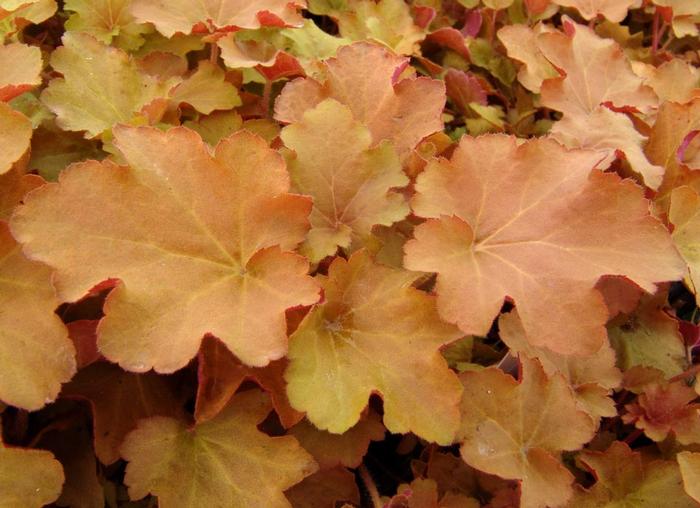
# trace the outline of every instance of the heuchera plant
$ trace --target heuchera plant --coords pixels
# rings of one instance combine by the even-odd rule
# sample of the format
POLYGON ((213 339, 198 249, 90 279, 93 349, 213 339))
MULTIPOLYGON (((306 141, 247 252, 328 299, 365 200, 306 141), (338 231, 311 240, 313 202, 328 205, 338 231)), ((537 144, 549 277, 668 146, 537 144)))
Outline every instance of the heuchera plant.
POLYGON ((700 1, 683 0, 0 0, 0 507, 324 508, 695 507, 700 501, 700 328, 696 294, 700 278, 700 1))

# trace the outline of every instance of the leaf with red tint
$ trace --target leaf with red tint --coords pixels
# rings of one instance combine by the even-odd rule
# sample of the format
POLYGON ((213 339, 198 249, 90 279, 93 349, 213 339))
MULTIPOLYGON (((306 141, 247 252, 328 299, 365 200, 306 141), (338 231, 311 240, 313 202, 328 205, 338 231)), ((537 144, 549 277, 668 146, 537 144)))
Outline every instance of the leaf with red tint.
POLYGON ((644 292, 636 285, 624 277, 612 277, 606 276, 599 280, 596 287, 602 294, 609 312, 609 319, 613 319, 620 314, 628 314, 634 311, 638 304, 644 292))
POLYGON ((663 441, 671 432, 680 444, 700 443, 700 403, 692 403, 698 396, 694 389, 681 382, 666 383, 659 382, 646 385, 643 393, 639 395, 637 401, 625 406, 627 413, 622 416, 624 423, 632 423, 654 441, 663 441))
POLYGON ((164 133, 152 128, 115 127, 115 143, 129 166, 118 166, 109 161, 80 163, 63 172, 59 183, 46 186, 31 195, 13 217, 13 229, 33 258, 42 260, 56 268, 55 283, 61 299, 73 302, 100 281, 115 277, 121 282, 110 294, 105 305, 105 315, 98 328, 98 348, 105 357, 133 371, 171 372, 184 366, 196 354, 204 334, 216 335, 245 363, 260 367, 286 354, 285 309, 317 301, 317 284, 307 274, 308 261, 288 251, 302 241, 308 228, 309 198, 288 194, 289 180, 283 161, 260 137, 242 131, 220 142, 212 156, 198 134, 181 126, 164 133), (227 312, 210 314, 210 308, 228 308, 227 312), (61 221, 55 221, 57 210, 61 210, 61 221))
POLYGON ((453 69, 449 69, 445 76, 446 91, 448 96, 458 107, 461 111, 468 111, 468 104, 473 103, 484 105, 488 105, 487 93, 479 81, 474 75, 453 69))
POLYGON ((303 413, 295 410, 290 406, 286 393, 286 385, 283 374, 288 362, 284 359, 274 361, 265 367, 255 368, 244 365, 219 341, 211 337, 207 337, 203 342, 198 356, 199 362, 197 394, 195 408, 195 418, 200 423, 213 418, 224 408, 245 379, 252 379, 264 389, 270 393, 273 405, 283 426, 288 428, 299 422, 303 417, 303 413))
POLYGON ((465 334, 485 335, 507 296, 514 300, 529 342, 562 354, 589 354, 598 350, 606 338, 605 325, 608 313, 601 296, 593 287, 600 277, 606 275, 625 275, 647 291, 655 291, 655 282, 677 279, 683 272, 683 264, 664 226, 649 215, 648 205, 639 187, 614 175, 592 170, 600 157, 594 152, 565 149, 550 139, 531 140, 518 145, 514 137, 492 135, 476 138, 464 137, 450 159, 434 160, 418 177, 412 207, 416 215, 430 219, 416 228, 413 239, 405 245, 405 266, 410 269, 437 273, 438 310, 443 319, 457 324, 465 334))
POLYGON ((293 508, 304 508, 335 507, 339 501, 349 502, 359 506, 360 500, 360 494, 353 474, 345 468, 339 467, 332 469, 322 470, 315 473, 285 492, 285 495, 289 500, 293 508))
POLYGON ((166 417, 153 417, 142 420, 137 429, 128 435, 122 449, 122 455, 128 462, 125 481, 132 499, 138 500, 150 493, 158 497, 159 506, 163 508, 193 508, 205 506, 221 506, 285 508, 291 506, 282 493, 316 471, 319 467, 292 436, 271 437, 258 430, 256 426, 263 421, 272 408, 268 398, 259 390, 249 390, 233 397, 228 407, 213 419, 190 428, 180 420, 166 417))
POLYGON ((142 418, 156 415, 171 416, 179 416, 183 414, 181 398, 177 392, 174 379, 153 373, 135 374, 123 371, 118 366, 104 362, 97 362, 83 369, 64 388, 61 396, 86 400, 90 403, 93 417, 95 453, 102 463, 108 465, 119 459, 119 448, 126 435, 135 428, 138 421, 142 418))
POLYGON ((229 31, 234 28, 243 29, 253 29, 265 26, 300 26, 303 20, 298 12, 298 8, 307 6, 305 0, 258 0, 251 2, 244 0, 209 0, 193 3, 188 0, 174 0, 155 2, 148 0, 133 0, 131 12, 138 21, 144 23, 153 23, 158 31, 169 38, 178 33, 187 34, 197 31, 202 24, 205 31, 229 31))
POLYGON ((529 360, 523 363, 522 378, 519 382, 496 368, 460 374, 465 389, 462 401, 462 421, 458 437, 461 444, 461 455, 467 463, 483 471, 506 478, 521 480, 521 507, 526 508, 564 505, 573 493, 573 476, 560 461, 560 452, 579 449, 594 436, 596 426, 591 418, 579 409, 570 388, 561 375, 547 376, 537 360, 529 360))
POLYGON ((337 466, 343 466, 354 469, 360 465, 371 441, 381 441, 384 437, 385 429, 373 412, 367 417, 363 418, 354 426, 342 434, 333 434, 319 430, 305 419, 290 429, 289 434, 293 435, 300 443, 314 458, 321 469, 330 469, 337 466))
POLYGON ((98 320, 77 320, 67 324, 70 339, 72 340, 76 350, 77 369, 81 369, 93 363, 101 358, 101 356, 97 348, 97 332, 98 320))
POLYGON ((355 119, 370 129, 373 146, 386 139, 392 141, 399 154, 403 156, 423 138, 442 129, 441 113, 445 102, 445 87, 440 81, 422 77, 398 79, 408 63, 406 58, 397 56, 381 46, 364 42, 359 42, 339 49, 336 57, 325 61, 325 80, 319 81, 309 78, 296 80, 286 85, 275 104, 275 119, 285 123, 296 123, 301 121, 305 111, 314 107, 327 98, 332 98, 349 107, 355 119))

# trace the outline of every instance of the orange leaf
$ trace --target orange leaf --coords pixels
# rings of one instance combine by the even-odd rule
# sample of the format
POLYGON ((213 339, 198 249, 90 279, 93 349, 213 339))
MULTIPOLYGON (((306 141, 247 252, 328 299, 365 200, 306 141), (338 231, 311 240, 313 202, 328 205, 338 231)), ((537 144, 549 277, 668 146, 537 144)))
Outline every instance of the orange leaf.
POLYGON ((304 20, 296 10, 306 7, 306 0, 257 0, 253 2, 246 0, 207 0, 196 2, 188 0, 173 0, 154 2, 150 0, 133 0, 131 7, 132 14, 141 23, 153 23, 158 31, 169 38, 177 33, 188 34, 204 24, 206 31, 229 31, 234 28, 245 29, 253 29, 268 25, 275 26, 300 26, 304 20))
POLYGON ((317 301, 317 285, 307 274, 307 261, 290 251, 304 238, 311 204, 308 198, 288 194, 289 182, 283 160, 259 137, 242 131, 220 142, 212 157, 198 134, 181 126, 165 133, 152 128, 115 127, 115 144, 130 166, 120 167, 111 162, 85 162, 62 172, 60 181, 33 192, 14 216, 13 228, 33 258, 44 260, 56 269, 55 284, 63 301, 74 301, 98 283, 113 277, 122 281, 110 294, 105 305, 105 316, 98 329, 98 347, 104 356, 129 370, 171 372, 183 367, 196 354, 203 336, 209 332, 222 340, 244 363, 259 367, 285 355, 287 349, 285 309, 317 301), (212 313, 213 308, 227 311, 212 313))
POLYGON ((399 80, 398 77, 408 64, 408 59, 394 54, 383 47, 365 42, 359 42, 339 49, 336 57, 326 60, 324 65, 326 78, 322 83, 310 78, 298 79, 286 85, 276 102, 275 115, 277 120, 287 123, 301 122, 305 111, 314 107, 326 98, 332 98, 349 107, 355 119, 370 129, 373 146, 386 139, 392 141, 399 155, 404 156, 425 137, 443 128, 441 117, 446 98, 444 85, 441 81, 420 77, 412 77, 399 80))
POLYGON ((371 441, 381 441, 384 437, 385 429, 372 412, 369 417, 360 420, 357 424, 341 435, 333 434, 319 430, 304 419, 289 431, 314 458, 322 469, 329 469, 339 465, 351 468, 359 467, 371 441))
POLYGON ((652 89, 643 84, 643 79, 635 74, 621 47, 614 41, 597 36, 589 27, 576 24, 566 17, 564 21, 566 33, 554 32, 538 35, 537 45, 548 60, 565 74, 561 77, 547 80, 542 85, 542 104, 567 114, 588 114, 601 104, 610 103, 618 108, 633 107, 644 112, 657 104, 657 98, 652 89))
POLYGON ((316 471, 319 467, 292 436, 270 437, 258 430, 256 426, 265 418, 272 408, 268 398, 259 390, 251 390, 235 395, 227 408, 214 419, 191 428, 175 418, 155 417, 142 420, 137 429, 128 435, 122 449, 122 455, 128 462, 125 479, 131 499, 137 500, 149 494, 157 496, 161 508, 197 508, 205 506, 234 506, 244 508, 285 508, 291 506, 282 492, 316 471))
POLYGON ((626 405, 625 408, 628 412, 621 417, 625 423, 634 423, 635 427, 642 430, 652 440, 658 442, 663 441, 672 431, 680 444, 700 443, 700 403, 692 403, 698 396, 694 389, 680 382, 669 383, 663 382, 658 382, 647 385, 634 403, 626 405))
POLYGON ((40 75, 42 67, 41 51, 39 47, 16 43, 11 43, 4 46, 0 45, 0 68, 4 70, 0 76, 0 101, 8 101, 42 83, 40 75))
POLYGON ((629 180, 623 181, 616 175, 591 171, 600 156, 590 151, 568 150, 550 139, 531 140, 518 145, 514 137, 491 135, 477 138, 464 137, 450 160, 433 161, 418 178, 412 208, 417 215, 431 219, 415 228, 415 238, 405 245, 407 269, 437 272, 438 308, 443 319, 456 324, 467 334, 486 335, 506 296, 514 300, 529 342, 563 354, 589 354, 598 350, 605 339, 606 306, 594 286, 602 275, 625 275, 647 291, 654 291, 656 282, 677 279, 683 274, 684 266, 665 228, 650 215, 641 189, 629 180))
POLYGON ((0 101, 0 175, 9 171, 12 167, 29 148, 32 131, 32 126, 29 120, 22 114, 13 110, 10 106, 0 101))
POLYGON ((521 382, 495 368, 460 374, 465 389, 462 400, 463 419, 457 438, 462 441, 461 454, 465 461, 477 469, 506 478, 521 480, 521 507, 526 508, 552 506, 561 506, 571 497, 573 476, 559 460, 560 451, 577 450, 593 437, 596 427, 592 419, 578 408, 570 388, 562 376, 558 374, 548 378, 539 362, 530 359, 524 363, 521 382))
POLYGON ((29 410, 35 410, 54 400, 60 391, 61 385, 72 377, 76 370, 75 350, 68 336, 68 331, 54 311, 58 303, 51 285, 49 268, 39 263, 28 260, 22 253, 20 247, 13 238, 5 222, 0 220, 0 309, 0 362, 0 399, 11 405, 29 410))
POLYGON ((409 180, 402 171, 397 154, 388 142, 371 149, 372 140, 369 130, 354 119, 349 108, 332 99, 327 99, 314 108, 305 112, 301 121, 283 129, 281 136, 286 146, 295 152, 288 158, 293 190, 312 197, 315 203, 310 217, 312 228, 302 249, 312 262, 317 262, 329 255, 333 255, 338 248, 360 247, 369 235, 374 225, 390 225, 404 218, 410 212, 404 197, 390 189, 407 185, 409 180))

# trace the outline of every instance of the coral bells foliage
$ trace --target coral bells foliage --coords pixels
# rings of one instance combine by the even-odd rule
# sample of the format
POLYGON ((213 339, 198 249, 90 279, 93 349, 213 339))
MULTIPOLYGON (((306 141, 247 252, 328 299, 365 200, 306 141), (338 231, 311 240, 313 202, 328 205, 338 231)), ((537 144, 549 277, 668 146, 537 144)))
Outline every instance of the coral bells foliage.
POLYGON ((700 3, 693 0, 224 0, 154 2, 149 0, 0 0, 0 507, 297 507, 524 508, 615 506, 686 508, 700 504, 700 313, 696 301, 700 272, 700 3))

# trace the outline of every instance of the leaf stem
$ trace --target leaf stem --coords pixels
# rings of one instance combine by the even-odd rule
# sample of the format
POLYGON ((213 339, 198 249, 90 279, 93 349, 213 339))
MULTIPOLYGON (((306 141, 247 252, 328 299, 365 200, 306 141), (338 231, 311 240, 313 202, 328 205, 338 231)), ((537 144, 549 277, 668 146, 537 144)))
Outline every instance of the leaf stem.
POLYGON ((658 9, 655 9, 653 18, 652 29, 652 49, 651 47, 652 56, 655 57, 659 46, 660 33, 659 29, 660 15, 658 9))
POLYGON ((669 379, 668 382, 671 383, 685 379, 691 377, 700 372, 700 364, 695 364, 690 367, 683 372, 669 379))
POLYGON ((368 492, 374 508, 382 508, 383 506, 378 490, 375 483, 370 474, 364 463, 359 466, 358 471, 363 482, 368 492))
POLYGON ((219 55, 219 47, 217 43, 215 42, 211 42, 210 51, 210 62, 214 65, 216 65, 218 61, 219 55))

